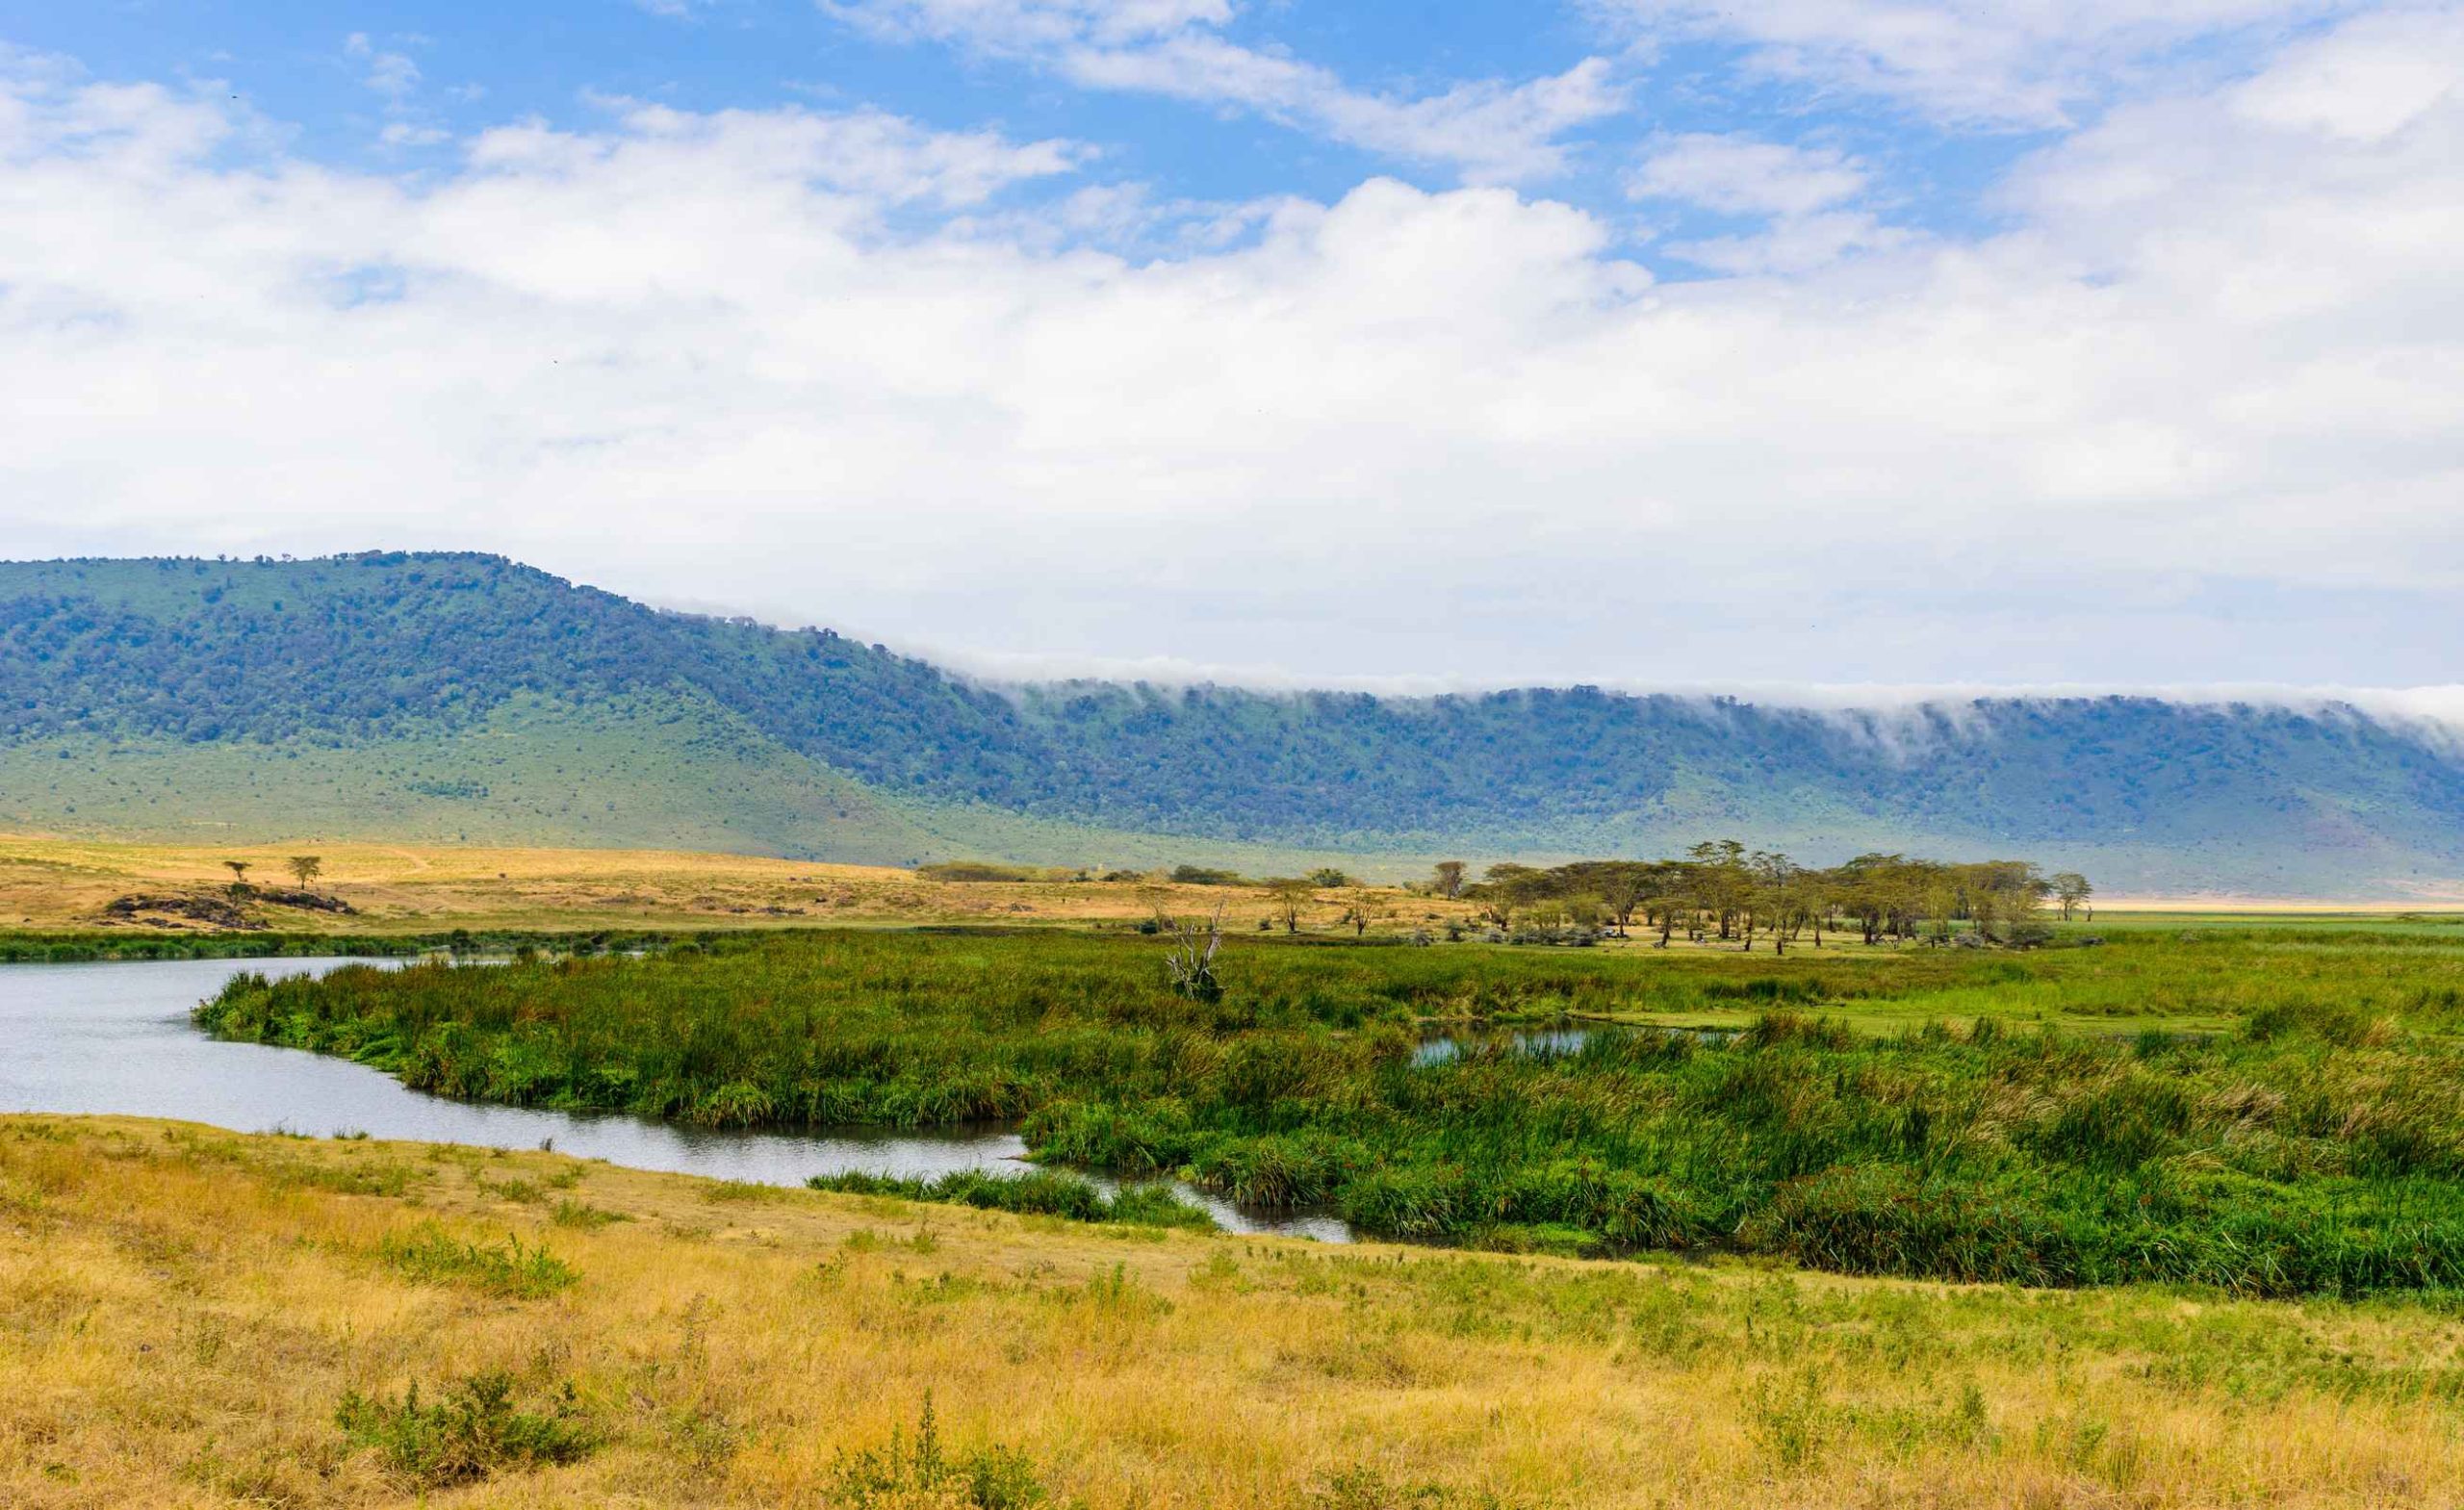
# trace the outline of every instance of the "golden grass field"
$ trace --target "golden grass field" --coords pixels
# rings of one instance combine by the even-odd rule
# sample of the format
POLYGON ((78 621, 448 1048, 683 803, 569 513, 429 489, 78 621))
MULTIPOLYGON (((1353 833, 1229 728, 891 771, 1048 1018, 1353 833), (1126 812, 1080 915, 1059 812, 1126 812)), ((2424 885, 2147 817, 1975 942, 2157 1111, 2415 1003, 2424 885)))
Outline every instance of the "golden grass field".
POLYGON ((433 1490, 433 1506, 969 1504, 963 1486, 900 1490, 848 1476, 848 1458, 912 1435, 929 1391, 948 1451, 1013 1450, 1051 1505, 1367 1510, 1389 1506, 2453 1506, 2464 1494, 2463 1332, 2429 1306, 2256 1303, 2141 1291, 2051 1293, 1843 1279, 1724 1262, 1579 1263, 1107 1228, 636 1172, 557 1156, 227 1134, 157 1120, 0 1117, 0 1502, 13 1507, 410 1504, 421 1491, 337 1424, 344 1396, 446 1398, 457 1378, 500 1369, 526 1408, 557 1407, 596 1446, 580 1459, 433 1490), (542 1246, 578 1278, 532 1299, 401 1260, 407 1243, 501 1245, 542 1246))
MULTIPOLYGON (((273 927, 301 932, 389 934, 472 929, 631 928, 679 929, 862 923, 1078 924, 1143 919, 1159 907, 1189 915, 1225 903, 1227 925, 1250 929, 1269 912, 1269 901, 1257 888, 1179 886, 1143 883, 940 883, 906 870, 691 852, 431 846, 361 842, 279 846, 188 846, 0 834, 0 929, 88 930, 104 923, 103 908, 118 897, 141 893, 222 891, 232 879, 224 860, 249 861, 253 884, 291 886, 282 866, 289 854, 314 853, 325 866, 316 887, 339 895, 359 910, 351 916, 265 909, 273 927)), ((1369 887, 1399 922, 1470 913, 1466 906, 1369 887)), ((1303 914, 1312 923, 1330 926, 1348 907, 1348 889, 1328 889, 1303 914)))
MULTIPOLYGON (((625 928, 657 930, 868 924, 1078 925, 1142 920, 1160 909, 1177 915, 1202 915, 1222 904, 1228 928, 1249 931, 1273 911, 1259 888, 1132 883, 946 883, 900 869, 697 852, 427 845, 358 841, 273 846, 200 846, 0 833, 0 931, 85 931, 106 926, 156 932, 198 931, 193 921, 113 922, 102 909, 115 899, 134 894, 220 894, 232 880, 224 860, 248 861, 252 883, 289 886, 283 864, 292 853, 314 852, 325 867, 316 885, 351 903, 353 915, 263 908, 268 925, 288 932, 373 934, 475 930, 625 928)), ((2098 902, 2097 912, 2114 923, 2362 921, 2419 913, 2428 903, 2361 904, 2276 900, 2119 898, 2098 902)), ((1355 903, 1366 901, 1385 931, 1473 919, 1474 907, 1386 885, 1322 889, 1301 913, 1305 928, 1333 930, 1355 903)))

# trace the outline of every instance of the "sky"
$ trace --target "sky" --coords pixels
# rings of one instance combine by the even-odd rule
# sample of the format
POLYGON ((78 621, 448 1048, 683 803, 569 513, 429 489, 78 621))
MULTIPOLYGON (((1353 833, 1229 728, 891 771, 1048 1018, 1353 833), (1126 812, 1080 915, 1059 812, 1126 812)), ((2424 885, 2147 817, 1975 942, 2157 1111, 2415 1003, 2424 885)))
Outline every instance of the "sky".
POLYGON ((2464 7, 2307 0, 0 0, 0 557, 486 550, 658 604, 822 625, 994 675, 1109 674, 1323 685, 2412 686, 2464 682, 2464 7))

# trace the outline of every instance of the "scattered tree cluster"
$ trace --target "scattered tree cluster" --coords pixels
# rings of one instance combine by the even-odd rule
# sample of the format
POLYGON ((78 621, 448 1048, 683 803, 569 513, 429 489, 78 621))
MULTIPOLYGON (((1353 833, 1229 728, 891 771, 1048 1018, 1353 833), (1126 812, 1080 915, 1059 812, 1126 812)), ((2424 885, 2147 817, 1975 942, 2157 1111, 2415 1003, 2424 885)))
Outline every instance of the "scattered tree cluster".
POLYGON ((2033 863, 2015 859, 1951 863, 1872 852, 1828 869, 1804 866, 1784 854, 1750 850, 1735 840, 1695 844, 1681 859, 1584 861, 1545 869, 1511 862, 1489 866, 1478 883, 1466 883, 1463 861, 1442 862, 1428 884, 1432 894, 1469 899, 1495 934, 1522 942, 1587 942, 1604 932, 1628 937, 1638 923, 1663 947, 1680 934, 1692 941, 1732 942, 1748 951, 1764 942, 1778 955, 1802 942, 1820 948, 1826 935, 1855 932, 1866 943, 1916 940, 2029 946, 2045 940, 2048 904, 2066 921, 2090 910, 2093 886, 2076 871, 2046 876, 2033 863))

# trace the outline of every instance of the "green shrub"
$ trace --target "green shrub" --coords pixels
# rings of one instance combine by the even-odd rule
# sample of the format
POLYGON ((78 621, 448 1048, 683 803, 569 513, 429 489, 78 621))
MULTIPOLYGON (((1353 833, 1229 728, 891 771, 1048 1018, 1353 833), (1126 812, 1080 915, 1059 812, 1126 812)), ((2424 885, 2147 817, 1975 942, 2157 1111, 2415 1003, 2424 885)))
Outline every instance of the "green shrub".
POLYGON ((1168 1186, 1130 1186, 1110 1197, 1085 1177, 1061 1171, 1036 1170, 1012 1176, 962 1169, 929 1180, 851 1172, 811 1177, 807 1185, 817 1190, 963 1205, 978 1209, 1057 1216, 1084 1221, 1212 1229, 1216 1224, 1209 1213, 1181 1199, 1168 1186))
POLYGON ((948 883, 1018 883, 1049 879, 1046 872, 1027 867, 994 862, 961 860, 921 865, 915 868, 914 874, 923 879, 948 883))
POLYGON ((509 1236, 503 1243, 488 1244, 461 1241, 431 1221, 406 1234, 389 1234, 380 1241, 376 1255, 385 1266, 414 1283, 465 1286, 508 1298, 535 1299, 556 1294, 578 1281, 578 1273, 542 1246, 526 1246, 518 1237, 509 1236))
POLYGON ((920 1503, 959 1510, 1030 1510, 1046 1502, 1047 1496, 1024 1454, 995 1446, 953 1452, 941 1443, 934 1403, 928 1392, 913 1443, 895 1429, 886 1446, 840 1456, 834 1466, 832 1503, 853 1510, 906 1510, 920 1503))
POLYGON ((569 1197, 558 1200, 550 1216, 556 1226, 588 1230, 629 1219, 620 1214, 610 1212, 569 1197))
POLYGON ((500 1371, 471 1375, 454 1383, 435 1404, 423 1404, 416 1381, 398 1400, 346 1394, 334 1419, 352 1448, 376 1451, 388 1470, 423 1489, 437 1489, 476 1481, 502 1470, 525 1470, 578 1461, 595 1449, 600 1440, 582 1414, 571 1382, 566 1383, 551 1407, 543 1413, 516 1408, 512 1377, 500 1371))

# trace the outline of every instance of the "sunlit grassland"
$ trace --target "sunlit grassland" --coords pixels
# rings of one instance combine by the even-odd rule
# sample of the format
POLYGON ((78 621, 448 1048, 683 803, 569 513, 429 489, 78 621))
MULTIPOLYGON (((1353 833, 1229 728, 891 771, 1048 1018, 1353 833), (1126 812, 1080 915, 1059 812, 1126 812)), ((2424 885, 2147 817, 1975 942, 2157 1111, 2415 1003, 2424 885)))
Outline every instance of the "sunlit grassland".
POLYGON ((344 970, 318 982, 241 980, 199 1015, 219 1036, 349 1055, 442 1094, 734 1125, 938 1124, 1014 1117, 1042 1158, 1136 1176, 1175 1175, 1260 1205, 1329 1205, 1368 1233, 1457 1244, 1552 1252, 1744 1251, 1846 1271, 2072 1285, 2169 1279, 2261 1294, 2457 1289, 2464 1272, 2464 949, 2360 934, 2304 936, 2263 932, 2138 935, 2025 955, 1954 948, 1749 955, 1262 943, 1226 954, 1221 998, 1196 1002, 1169 991, 1152 941, 1065 934, 814 934, 723 940, 648 960, 577 960, 489 969, 344 970), (1731 1034, 1604 1031, 1538 1053, 1494 1036, 1512 1027, 1656 1020, 1714 1023, 1731 1034), (1464 1040, 1435 1062, 1419 1046, 1441 1028, 1464 1040))
MULTIPOLYGON (((283 866, 294 854, 316 854, 324 867, 316 886, 350 902, 355 912, 337 914, 270 907, 258 909, 276 930, 345 936, 451 931, 729 930, 960 923, 1027 927, 1135 922, 1162 908, 1189 913, 1226 904, 1229 923, 1252 930, 1273 908, 1258 889, 1172 885, 1149 882, 952 883, 898 869, 701 852, 298 840, 282 843, 148 843, 31 835, 0 835, 0 930, 93 932, 113 899, 133 894, 224 892, 233 878, 225 862, 243 860, 257 884, 289 886, 283 866)), ((1396 911, 1390 928, 1470 914, 1469 906, 1380 890, 1396 911)), ((1330 928, 1348 903, 1344 888, 1328 888, 1301 909, 1305 923, 1330 928)), ((199 933, 192 925, 157 929, 122 924, 118 934, 199 933)))
MULTIPOLYGON (((0 1118, 0 1502, 21 1506, 396 1505, 422 1492, 369 1420, 415 1387, 434 1402, 471 1380, 500 1377, 514 1411, 556 1423, 566 1461, 478 1452, 481 1472, 432 1492, 433 1504, 850 1504, 932 1403, 945 1457, 1001 1454, 1046 1503, 1111 1507, 1662 1506, 2450 1505, 2464 1492, 2464 1361, 2451 1310, 2408 1300, 2259 1302, 2152 1289, 2050 1292, 1828 1277, 1732 1261, 1604 1264, 1104 1228, 869 1198, 744 1189, 538 1155, 234 1135, 140 1120, 0 1118), (400 1254, 546 1254, 565 1276, 553 1284, 499 1284, 495 1267, 400 1254)), ((965 1505, 944 1490, 873 1503, 965 1505)))

